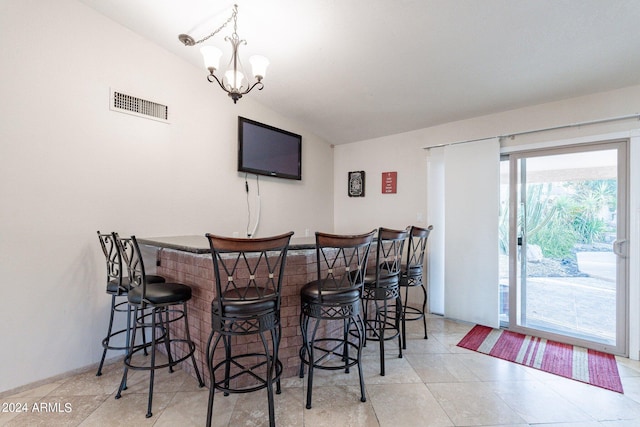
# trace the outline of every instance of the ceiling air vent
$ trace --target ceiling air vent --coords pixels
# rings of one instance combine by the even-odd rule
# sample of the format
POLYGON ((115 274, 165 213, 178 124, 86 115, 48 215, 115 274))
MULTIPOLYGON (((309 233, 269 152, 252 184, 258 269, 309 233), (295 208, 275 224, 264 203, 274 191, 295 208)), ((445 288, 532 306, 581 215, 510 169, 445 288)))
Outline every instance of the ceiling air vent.
POLYGON ((168 123, 168 106, 127 94, 111 89, 110 109, 112 110, 158 121, 168 123))

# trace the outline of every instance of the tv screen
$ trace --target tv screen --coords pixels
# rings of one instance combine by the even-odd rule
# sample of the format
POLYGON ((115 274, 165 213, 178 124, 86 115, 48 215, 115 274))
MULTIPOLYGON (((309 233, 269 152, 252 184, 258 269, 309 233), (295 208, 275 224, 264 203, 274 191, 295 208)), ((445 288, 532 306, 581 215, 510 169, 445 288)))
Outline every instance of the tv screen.
POLYGON ((238 117, 238 171, 256 174, 290 179, 301 180, 301 136, 296 134, 242 117, 238 117))

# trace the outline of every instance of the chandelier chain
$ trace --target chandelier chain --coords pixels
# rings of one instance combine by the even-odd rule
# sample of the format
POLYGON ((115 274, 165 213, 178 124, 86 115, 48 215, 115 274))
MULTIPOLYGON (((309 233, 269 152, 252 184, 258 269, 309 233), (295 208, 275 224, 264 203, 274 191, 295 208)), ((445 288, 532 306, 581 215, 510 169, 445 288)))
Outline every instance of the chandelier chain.
POLYGON ((231 16, 217 29, 208 35, 201 39, 196 41, 195 43, 198 44, 203 42, 214 36, 227 26, 233 19, 234 23, 234 33, 237 33, 237 5, 234 5, 234 10, 231 16))

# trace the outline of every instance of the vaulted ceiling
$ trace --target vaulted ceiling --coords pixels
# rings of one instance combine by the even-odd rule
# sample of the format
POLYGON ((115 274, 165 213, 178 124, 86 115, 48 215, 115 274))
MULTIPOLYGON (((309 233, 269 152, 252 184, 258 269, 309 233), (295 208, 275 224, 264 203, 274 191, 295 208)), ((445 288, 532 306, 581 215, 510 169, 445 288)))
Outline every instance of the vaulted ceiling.
MULTIPOLYGON (((640 0, 366 0, 123 0, 80 0, 85 4, 202 69, 202 79, 206 74, 198 48, 184 47, 176 37, 183 32, 201 39, 229 18, 234 3, 238 4, 238 35, 249 42, 239 50, 244 63, 251 54, 261 54, 271 60, 262 91, 247 95, 266 106, 305 125, 308 129, 335 144, 358 141, 522 107, 640 84, 640 0)), ((225 54, 221 63, 228 61, 230 50, 223 37, 231 32, 227 28, 207 42, 221 48, 225 54)), ((212 86, 211 97, 226 95, 212 86)))

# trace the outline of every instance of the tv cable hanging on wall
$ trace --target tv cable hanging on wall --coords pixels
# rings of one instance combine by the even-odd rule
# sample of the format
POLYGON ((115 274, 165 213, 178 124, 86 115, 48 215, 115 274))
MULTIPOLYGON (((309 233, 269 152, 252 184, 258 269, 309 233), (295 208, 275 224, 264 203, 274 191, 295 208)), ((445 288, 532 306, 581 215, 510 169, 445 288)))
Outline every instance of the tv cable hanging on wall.
POLYGON ((246 231, 246 237, 250 238, 254 237, 258 227, 260 219, 261 204, 260 193, 259 181, 259 177, 260 176, 256 175, 256 185, 257 189, 256 202, 256 218, 255 223, 253 229, 249 231, 251 220, 251 210, 249 198, 249 185, 247 179, 247 174, 245 174, 245 186, 247 201, 247 209, 248 215, 246 231))

